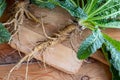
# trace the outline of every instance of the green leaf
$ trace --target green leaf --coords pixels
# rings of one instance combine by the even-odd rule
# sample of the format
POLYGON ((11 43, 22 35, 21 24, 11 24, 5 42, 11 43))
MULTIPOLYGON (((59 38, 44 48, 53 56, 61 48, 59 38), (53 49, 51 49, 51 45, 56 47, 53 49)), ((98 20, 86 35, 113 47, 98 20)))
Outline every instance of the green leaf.
POLYGON ((4 0, 0 0, 0 17, 1 17, 6 7, 6 1, 4 0))
POLYGON ((0 23, 0 44, 5 42, 9 41, 10 35, 10 34, 6 28, 0 23))
POLYGON ((84 9, 85 12, 89 15, 92 13, 102 5, 105 0, 88 0, 86 5, 84 9))
POLYGON ((120 44, 119 46, 120 42, 120 41, 115 40, 108 36, 109 35, 103 34, 104 39, 105 37, 106 43, 108 42, 114 46, 112 47, 115 47, 119 52, 120 50, 120 44))
POLYGON ((120 28, 120 21, 111 21, 107 22, 107 20, 104 22, 100 22, 100 21, 95 23, 97 24, 97 25, 101 27, 108 28, 120 28))
MULTIPOLYGON (((84 11, 88 14, 88 18, 84 21, 87 21, 88 23, 92 22, 93 27, 96 26, 102 27, 105 28, 120 28, 120 18, 117 17, 120 17, 120 0, 88 0, 88 1, 84 9, 84 11)), ((82 24, 83 25, 86 23, 82 24)), ((88 24, 87 26, 89 26, 88 24)))
POLYGON ((66 0, 62 1, 59 1, 59 6, 60 6, 65 9, 73 16, 80 19, 86 19, 87 18, 87 14, 84 12, 82 8, 79 8, 81 7, 76 5, 78 4, 72 4, 74 3, 70 1, 72 0, 66 0))
POLYGON ((105 57, 110 65, 108 66, 110 66, 110 70, 112 74, 112 80, 120 80, 119 71, 115 69, 115 68, 111 62, 111 56, 110 51, 107 50, 105 45, 102 46, 102 51, 105 57))
POLYGON ((85 39, 87 40, 84 40, 80 47, 78 51, 78 54, 77 55, 79 59, 84 59, 88 58, 91 54, 95 53, 97 49, 101 48, 102 44, 104 43, 104 39, 102 35, 100 30, 98 29, 94 31, 93 32, 88 38, 85 39))
MULTIPOLYGON (((96 8, 89 16, 89 17, 93 17, 94 15, 94 20, 106 19, 111 18, 116 18, 118 14, 119 16, 120 12, 120 0, 102 0, 104 4, 103 4, 98 7, 96 7, 96 8)), ((95 4, 97 5, 101 4, 99 3, 100 4, 95 4)), ((91 1, 92 0, 90 0, 90 1, 91 1)), ((93 8, 94 8, 94 7, 93 6, 93 8)))
MULTIPOLYGON (((103 33, 105 40, 106 51, 108 52, 108 55, 110 55, 110 58, 108 59, 111 64, 112 68, 111 71, 112 71, 114 76, 113 76, 114 79, 113 80, 119 80, 120 78, 120 46, 120 42, 115 40, 108 36, 104 34, 103 33), (117 72, 119 76, 119 78, 117 78, 115 79, 114 77, 117 75, 117 72), (115 72, 116 75, 114 75, 114 71, 112 70, 117 70, 115 72), (115 69, 113 69, 113 68, 114 68, 115 69)), ((117 77, 118 77, 118 76, 117 76, 117 77)))
MULTIPOLYGON (((89 12, 91 13, 87 16, 90 18, 91 16, 92 18, 95 17, 93 16, 98 17, 94 15, 98 15, 96 14, 101 11, 103 8, 104 10, 104 8, 109 2, 109 0, 88 0, 85 10, 85 12, 91 11, 89 12), (91 4, 92 2, 93 2, 92 6, 91 4), (88 10, 91 9, 93 10, 88 10), (91 7, 89 6, 91 5, 91 7)), ((87 12, 87 14, 88 14, 88 13, 87 12)))
POLYGON ((40 7, 44 8, 48 8, 52 9, 55 8, 56 5, 52 3, 54 1, 52 0, 31 0, 31 3, 35 4, 40 7))
POLYGON ((114 21, 112 22, 107 23, 103 26, 105 27, 112 28, 120 28, 120 21, 114 21))
POLYGON ((73 0, 31 0, 31 2, 37 5, 42 7, 53 8, 56 6, 60 6, 66 10, 73 16, 80 19, 81 18, 82 19, 86 19, 87 16, 85 12, 84 14, 84 12, 80 7, 80 5, 79 7, 77 0, 76 2, 73 0))
POLYGON ((99 19, 111 19, 109 18, 113 19, 118 17, 119 15, 120 17, 120 0, 108 0, 109 2, 103 9, 96 14, 97 15, 101 15, 95 18, 98 20, 99 19))

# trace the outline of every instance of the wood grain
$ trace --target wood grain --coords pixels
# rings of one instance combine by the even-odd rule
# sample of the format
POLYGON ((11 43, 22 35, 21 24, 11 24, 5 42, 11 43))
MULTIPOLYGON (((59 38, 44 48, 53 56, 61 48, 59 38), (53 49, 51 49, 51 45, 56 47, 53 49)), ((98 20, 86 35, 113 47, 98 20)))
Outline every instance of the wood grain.
MULTIPOLYGON (((41 67, 40 65, 39 67, 37 63, 33 63, 29 64, 29 69, 28 76, 29 80, 111 80, 111 76, 110 78, 111 75, 109 73, 108 67, 107 67, 104 65, 96 61, 92 63, 84 63, 81 68, 77 74, 71 75, 67 74, 53 68, 48 66, 45 69, 41 63, 41 67)), ((25 74, 26 64, 23 64, 20 68, 15 70, 11 75, 10 80, 24 80, 25 78, 25 74)), ((13 66, 14 65, 4 65, 0 66, 0 80, 5 80, 7 75, 9 71, 13 66)))
MULTIPOLYGON (((70 75, 55 69, 56 68, 49 67, 51 66, 46 65, 46 69, 43 64, 44 63, 29 63, 29 70, 28 74, 29 80, 109 80, 113 79, 111 77, 111 73, 110 75, 109 69, 106 65, 102 64, 101 63, 97 61, 92 59, 93 60, 87 60, 87 62, 84 62, 82 66, 78 72, 79 73, 73 74, 75 75, 70 75)), ((10 80, 24 80, 25 78, 25 74, 26 64, 23 64, 11 74, 10 80)), ((0 65, 0 80, 6 80, 7 75, 12 67, 15 65, 11 64, 7 64, 5 65, 6 62, 2 61, 5 63, 0 65)), ((5 55, 7 55, 3 57, 4 59, 8 57, 6 56, 13 54, 14 56, 19 54, 15 52, 11 53, 14 49, 13 49, 9 46, 7 44, 3 44, 1 45, 0 46, 0 56, 5 55)), ((11 57, 13 62, 17 60, 11 56, 11 57)))
MULTIPOLYGON (((79 69, 82 63, 82 59, 81 61, 77 59, 75 51, 70 48, 67 47, 60 43, 57 44, 53 46, 51 46, 47 47, 42 53, 41 51, 36 53, 34 56, 35 59, 36 57, 36 59, 46 63, 58 69, 70 74, 76 74, 74 73, 78 72, 79 69)), ((35 32, 34 32, 31 30, 23 26, 22 27, 22 28, 19 33, 19 41, 17 35, 14 37, 12 43, 11 41, 11 46, 15 49, 19 49, 19 50, 27 55, 27 54, 31 53, 32 50, 35 46, 37 41, 38 43, 40 39, 41 40, 44 40, 45 38, 44 36, 35 32)))
MULTIPOLYGON (((81 66, 82 62, 82 59, 81 61, 77 59, 75 51, 70 48, 66 46, 61 43, 57 43, 59 44, 52 46, 46 48, 48 49, 44 49, 41 51, 35 53, 34 58, 35 58, 58 69, 70 74, 74 74, 78 71, 81 66)), ((31 52, 34 48, 36 46, 42 42, 43 41, 47 40, 47 39, 44 34, 42 29, 42 25, 26 18, 25 18, 23 22, 25 22, 20 26, 19 33, 20 34, 16 34, 13 38, 10 45, 15 49, 19 49, 22 52, 26 54, 32 53, 31 52), (19 35, 19 40, 18 38, 19 35)), ((40 8, 34 5, 31 5, 29 9, 33 15, 35 15, 41 22, 41 16, 43 16, 43 18, 42 18, 44 26, 46 33, 49 36, 63 28, 67 25, 71 24, 71 16, 63 9, 59 7, 56 8, 51 10, 47 9, 40 8)))
MULTIPOLYGON (((16 50, 12 48, 6 43, 7 44, 0 44, 0 65, 7 64, 15 63, 19 61, 21 58, 17 50, 16 50)), ((22 53, 21 55, 23 56, 22 53)))

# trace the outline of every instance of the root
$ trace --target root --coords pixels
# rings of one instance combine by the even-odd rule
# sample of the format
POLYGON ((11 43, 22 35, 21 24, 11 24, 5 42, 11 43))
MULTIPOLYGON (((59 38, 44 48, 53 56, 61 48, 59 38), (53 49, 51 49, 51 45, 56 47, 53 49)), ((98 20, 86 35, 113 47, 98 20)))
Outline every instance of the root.
POLYGON ((77 53, 75 46, 72 40, 73 34, 73 32, 70 36, 70 44, 73 50, 77 53))
POLYGON ((30 19, 31 19, 35 21, 36 22, 40 23, 40 20, 38 19, 27 10, 25 10, 25 14, 29 20, 30 19))
MULTIPOLYGON (((23 25, 24 18, 25 16, 29 19, 35 20, 34 21, 42 24, 42 27, 44 35, 46 36, 48 40, 40 44, 34 48, 31 52, 31 53, 28 54, 21 59, 9 72, 7 78, 7 80, 11 79, 10 78, 11 73, 17 68, 19 68, 22 63, 27 60, 26 72, 25 76, 25 80, 28 80, 28 64, 29 62, 34 56, 36 54, 40 51, 41 51, 47 48, 48 47, 49 47, 62 42, 67 39, 70 35, 70 33, 74 31, 75 30, 77 26, 75 25, 70 25, 66 27, 62 30, 57 33, 54 33, 52 37, 51 35, 51 37, 47 35, 45 29, 42 18, 41 19, 42 22, 29 12, 26 8, 26 3, 24 2, 18 2, 18 4, 17 4, 15 9, 16 13, 15 14, 12 18, 7 21, 9 22, 4 23, 5 27, 7 25, 14 25, 12 26, 12 30, 11 32, 13 33, 9 41, 9 43, 10 43, 12 39, 19 31, 19 28, 20 30, 22 23, 23 25)), ((44 63, 45 63, 44 55, 43 56, 44 63)), ((45 67, 47 66, 44 64, 44 68, 45 67)))
POLYGON ((45 49, 44 47, 41 51, 42 58, 43 60, 43 68, 44 66, 46 73, 47 71, 47 67, 45 59, 45 55, 43 55, 43 53, 45 50, 45 49))
MULTIPOLYGON (((72 31, 73 32, 76 29, 76 26, 75 25, 70 25, 64 28, 64 29, 53 35, 52 37, 57 39, 51 40, 51 39, 49 39, 48 40, 38 45, 38 46, 35 47, 32 52, 26 55, 25 57, 22 58, 10 71, 10 73, 8 74, 8 77, 7 80, 9 80, 9 78, 12 72, 17 68, 26 60, 28 59, 28 61, 33 58, 34 55, 37 54, 40 51, 47 48, 48 47, 55 45, 55 44, 63 42, 64 40, 66 40, 72 31), (60 35, 58 36, 58 35, 60 35), (29 58, 29 59, 28 58, 29 58)), ((27 70, 26 70, 27 71, 27 70)))
MULTIPOLYGON (((79 36, 80 39, 83 32, 84 29, 85 31, 85 28, 81 27, 76 27, 75 31, 70 35, 70 40, 69 38, 70 44, 72 49, 77 53, 77 49, 79 48, 75 47, 75 44, 73 42, 75 37, 73 36, 75 35, 79 36)), ((79 42, 78 41, 78 43, 79 43, 79 42)))
POLYGON ((10 18, 7 22, 2 25, 6 25, 4 26, 8 25, 12 25, 13 26, 9 28, 13 28, 11 32, 12 34, 12 35, 8 43, 10 43, 12 39, 19 31, 19 29, 23 23, 25 15, 28 19, 34 20, 36 22, 40 23, 40 20, 38 19, 27 10, 27 6, 25 6, 29 4, 26 2, 17 2, 15 8, 15 14, 11 17, 13 18, 10 18))
POLYGON ((28 80, 28 69, 29 71, 28 67, 29 69, 28 65, 30 60, 30 57, 28 57, 26 69, 25 76, 25 80, 28 80))
POLYGON ((56 38, 53 38, 47 35, 44 24, 42 17, 41 18, 41 23, 43 31, 44 34, 47 39, 55 40, 54 39, 56 38))

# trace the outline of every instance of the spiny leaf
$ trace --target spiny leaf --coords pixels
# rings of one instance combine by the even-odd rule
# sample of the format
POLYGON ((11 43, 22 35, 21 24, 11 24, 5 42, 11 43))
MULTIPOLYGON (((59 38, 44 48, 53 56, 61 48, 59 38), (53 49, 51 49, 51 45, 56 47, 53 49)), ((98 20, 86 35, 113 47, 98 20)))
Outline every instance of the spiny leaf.
POLYGON ((76 5, 71 2, 71 0, 66 0, 62 1, 59 1, 60 4, 58 5, 65 9, 73 16, 80 19, 86 19, 87 17, 86 13, 79 7, 81 6, 77 6, 77 3, 76 5))
POLYGON ((111 56, 110 51, 107 50, 105 45, 102 46, 102 51, 105 57, 110 65, 108 66, 110 66, 110 70, 112 74, 112 80, 120 80, 119 71, 115 68, 111 62, 111 56))
MULTIPOLYGON (((92 0, 88 0, 88 1, 86 5, 87 10, 84 12, 89 12, 88 11, 92 12, 88 15, 89 19, 91 16, 91 18, 96 17, 97 13, 100 12, 103 8, 104 10, 104 8, 109 2, 109 0, 92 0), (89 6, 91 3, 91 1, 93 1, 95 3, 91 5, 93 7, 89 7, 89 6), (93 10, 90 11, 89 9, 89 8, 93 10)), ((87 14, 88 14, 89 13, 87 13, 87 14)))
POLYGON ((95 52, 96 52, 97 49, 101 48, 102 44, 104 43, 104 39, 102 35, 100 30, 98 29, 94 31, 93 32, 88 38, 85 39, 87 40, 84 40, 80 47, 78 51, 78 54, 77 55, 79 59, 85 59, 89 57, 89 56, 95 52))
MULTIPOLYGON (((119 12, 120 10, 120 0, 102 0, 105 1, 104 4, 100 5, 102 6, 96 7, 94 5, 93 9, 95 7, 96 8, 94 12, 93 10, 93 13, 89 15, 92 17, 94 16, 94 20, 102 19, 115 18, 116 18, 117 15, 120 14, 119 12), (98 8, 98 9, 97 10, 97 8, 98 8)), ((96 5, 98 5, 97 3, 96 5)))
POLYGON ((108 43, 108 40, 110 44, 111 43, 119 52, 120 50, 120 44, 119 46, 120 42, 120 41, 115 40, 108 36, 109 35, 103 34, 103 36, 106 40, 108 43))
POLYGON ((0 23, 0 44, 5 42, 9 41, 10 35, 10 34, 6 28, 0 23))
POLYGON ((102 5, 107 1, 104 0, 87 0, 87 3, 84 9, 85 12, 89 15, 92 13, 102 5))
POLYGON ((55 8, 55 4, 52 3, 52 0, 30 0, 31 2, 31 3, 35 4, 40 7, 44 8, 48 8, 52 9, 55 8), (51 1, 51 2, 50 3, 50 1, 51 1))
POLYGON ((103 6, 102 4, 101 7, 100 7, 94 11, 92 12, 94 13, 90 14, 91 18, 91 20, 95 20, 108 19, 112 19, 117 18, 120 14, 120 0, 106 0, 106 2, 103 6))
POLYGON ((120 21, 118 21, 120 20, 116 21, 115 20, 107 22, 107 20, 105 21, 101 22, 103 21, 99 22, 101 21, 95 23, 97 24, 97 25, 101 27, 108 28, 120 28, 120 21))
POLYGON ((66 10, 73 16, 80 19, 80 18, 85 19, 86 19, 87 16, 85 12, 84 14, 84 11, 79 7, 81 6, 78 6, 76 2, 72 0, 31 0, 31 2, 38 5, 39 6, 41 6, 49 8, 54 8, 56 6, 60 6, 66 10))
MULTIPOLYGON (((118 71, 119 75, 119 79, 120 79, 120 58, 119 60, 120 56, 120 42, 115 40, 104 34, 105 42, 106 50, 109 51, 110 54, 107 55, 111 55, 109 59, 110 62, 113 67, 118 71)), ((117 80, 118 80, 118 79, 114 79, 117 80)))
POLYGON ((88 23, 92 22, 93 24, 93 26, 97 26, 107 28, 120 28, 120 19, 117 18, 120 17, 120 0, 88 0, 88 1, 84 10, 88 15, 88 19, 86 20, 88 23))
MULTIPOLYGON (((101 15, 101 19, 104 18, 108 19, 111 18, 115 18, 119 16, 120 14, 120 0, 110 0, 109 4, 105 6, 106 7, 102 10, 101 11, 100 13, 99 11, 99 15, 101 15)), ((97 12, 97 14, 98 14, 98 13, 97 12)))
POLYGON ((1 17, 6 7, 6 4, 5 0, 0 0, 0 17, 1 17))

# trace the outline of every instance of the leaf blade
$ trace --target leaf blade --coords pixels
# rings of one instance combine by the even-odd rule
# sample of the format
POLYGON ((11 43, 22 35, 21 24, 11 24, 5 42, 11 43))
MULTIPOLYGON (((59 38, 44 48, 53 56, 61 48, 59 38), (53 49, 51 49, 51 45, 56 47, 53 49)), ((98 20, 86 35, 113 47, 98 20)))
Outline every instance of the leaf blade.
POLYGON ((52 9, 55 8, 56 5, 51 3, 53 2, 51 1, 50 3, 50 0, 46 0, 42 1, 43 0, 31 0, 31 4, 32 3, 40 7, 44 8, 48 8, 52 9))
POLYGON ((97 22, 97 25, 104 28, 120 28, 120 21, 109 21, 111 22, 107 22, 101 23, 97 22))
POLYGON ((5 0, 1 0, 0 3, 0 17, 1 17, 6 7, 6 3, 5 0))
POLYGON ((71 0, 44 0, 46 1, 40 0, 31 0, 31 2, 39 6, 42 6, 43 3, 44 6, 42 7, 53 8, 56 6, 59 6, 63 8, 68 11, 71 15, 77 18, 86 19, 87 16, 85 12, 81 9, 79 5, 77 5, 77 3, 75 1, 71 0), (54 7, 49 6, 51 5, 54 7))
POLYGON ((107 50, 105 45, 102 46, 102 51, 106 59, 110 65, 108 66, 110 66, 110 70, 112 74, 112 80, 116 80, 120 79, 119 72, 120 71, 116 70, 111 62, 110 58, 111 60, 111 57, 110 52, 107 50))
POLYGON ((0 23, 0 44, 5 42, 9 41, 10 37, 10 34, 6 28, 0 23))
POLYGON ((99 29, 94 31, 93 32, 88 38, 86 38, 85 42, 84 40, 80 47, 78 51, 78 54, 77 55, 79 59, 85 59, 89 57, 89 56, 95 52, 96 52, 96 50, 100 48, 104 42, 104 39, 102 35, 100 30, 99 29))
POLYGON ((119 60, 120 56, 120 41, 117 41, 113 39, 105 34, 103 34, 106 41, 105 43, 106 49, 106 50, 108 53, 106 54, 110 55, 110 59, 109 57, 108 60, 111 64, 112 68, 111 70, 113 75, 113 80, 117 80, 120 79, 120 58, 119 60), (113 71, 114 70, 116 71, 113 71), (115 72, 115 73, 114 74, 114 72, 115 72), (115 74, 116 74, 116 75, 115 76, 115 74), (117 77, 117 78, 116 79, 116 77, 117 77))
POLYGON ((87 18, 87 14, 84 12, 82 8, 79 7, 81 6, 76 6, 69 1, 71 0, 64 0, 66 1, 62 1, 58 2, 60 3, 59 7, 60 6, 68 11, 72 16, 82 19, 86 19, 87 18))

